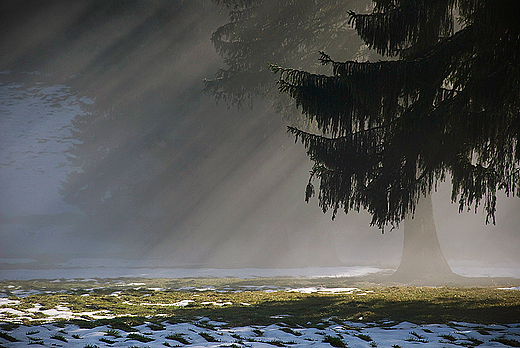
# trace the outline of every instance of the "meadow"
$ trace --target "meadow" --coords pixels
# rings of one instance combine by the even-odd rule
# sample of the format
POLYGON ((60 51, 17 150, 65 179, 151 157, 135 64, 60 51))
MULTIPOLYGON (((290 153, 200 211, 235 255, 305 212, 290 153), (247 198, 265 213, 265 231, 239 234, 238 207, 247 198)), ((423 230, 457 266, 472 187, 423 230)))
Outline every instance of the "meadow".
POLYGON ((228 278, 199 278, 165 279, 131 278, 62 280, 0 281, 0 347, 24 347, 30 344, 53 346, 90 348, 97 347, 162 347, 166 346, 243 347, 269 346, 402 347, 421 345, 441 346, 520 347, 520 284, 510 281, 508 286, 436 287, 378 285, 373 283, 345 278, 304 278, 277 277, 248 279, 228 278))

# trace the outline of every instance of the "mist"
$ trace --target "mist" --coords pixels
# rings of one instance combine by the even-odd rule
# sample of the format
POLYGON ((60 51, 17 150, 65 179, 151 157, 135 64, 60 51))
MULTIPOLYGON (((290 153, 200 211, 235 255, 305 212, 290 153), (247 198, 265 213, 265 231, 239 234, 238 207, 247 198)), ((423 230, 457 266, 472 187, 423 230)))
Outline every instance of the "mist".
MULTIPOLYGON (((275 113, 270 100, 255 100, 253 107, 233 108, 203 92, 203 78, 211 78, 224 63, 210 41, 212 33, 227 20, 227 14, 211 1, 73 1, 30 1, 4 2, 1 6, 0 33, 0 269, 74 266, 99 260, 131 260, 158 267, 268 268, 366 265, 392 269, 399 265, 403 240, 402 229, 381 231, 371 226, 367 212, 340 214, 332 221, 330 212, 322 213, 315 199, 305 204, 304 192, 312 166, 303 147, 285 132, 288 121, 275 113)), ((451 204, 449 183, 443 183, 433 197, 436 228, 442 249, 451 266, 516 267, 520 261, 519 217, 520 203, 517 197, 499 197, 495 225, 486 223, 482 210, 459 213, 457 204, 451 204)))

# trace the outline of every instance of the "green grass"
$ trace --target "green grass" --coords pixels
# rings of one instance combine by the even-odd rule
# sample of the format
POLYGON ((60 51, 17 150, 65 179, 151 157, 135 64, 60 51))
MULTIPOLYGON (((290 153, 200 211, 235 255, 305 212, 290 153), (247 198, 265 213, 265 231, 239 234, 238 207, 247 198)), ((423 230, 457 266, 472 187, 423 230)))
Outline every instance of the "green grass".
POLYGON ((7 340, 11 342, 17 342, 18 340, 12 336, 10 335, 6 332, 0 332, 0 337, 7 340))
POLYGON ((298 332, 297 332, 292 329, 288 327, 283 327, 281 328, 280 329, 280 330, 293 335, 296 336, 301 336, 302 334, 298 332))
POLYGON ((288 347, 286 346, 297 344, 293 341, 290 341, 286 342, 279 340, 271 340, 267 341, 258 341, 260 342, 270 344, 279 347, 288 347))
POLYGON ((446 334, 442 335, 439 335, 439 337, 441 337, 447 341, 449 342, 453 342, 457 341, 457 338, 450 334, 446 334))
POLYGON ((501 343, 508 346, 515 347, 520 347, 520 341, 513 339, 508 339, 504 337, 498 337, 500 338, 495 338, 490 340, 493 341, 501 343))
POLYGON ((68 340, 61 334, 59 333, 57 333, 51 336, 50 337, 50 338, 62 341, 63 342, 68 342, 68 340))
POLYGON ((136 340, 145 343, 153 341, 154 339, 143 335, 141 334, 134 333, 130 333, 126 336, 126 340, 136 340))
POLYGON ((347 347, 340 337, 336 336, 334 336, 326 335, 323 340, 324 343, 329 343, 331 346, 339 348, 343 348, 347 347))
POLYGON ((11 331, 19 327, 20 325, 15 323, 5 322, 0 324, 0 329, 7 331, 11 331))
POLYGON ((465 340, 469 341, 469 346, 478 346, 485 342, 472 337, 466 337, 465 340))
POLYGON ((43 340, 43 339, 39 340, 32 340, 27 344, 32 345, 38 345, 45 346, 45 344, 43 340))
POLYGON ((153 331, 160 331, 165 330, 166 327, 164 325, 156 323, 149 323, 148 322, 147 327, 153 331))
POLYGON ((355 336, 365 341, 370 342, 372 341, 372 339, 369 335, 365 334, 356 334, 355 336))
POLYGON ((411 331, 409 334, 414 337, 419 339, 423 339, 425 338, 414 331, 411 331))
POLYGON ((257 328, 253 329, 252 332, 256 334, 256 335, 260 337, 261 336, 263 336, 263 331, 257 328))
POLYGON ((205 332, 199 332, 199 335, 204 338, 207 342, 219 342, 219 340, 215 338, 211 335, 205 332))
POLYGON ((511 323, 520 321, 520 293, 484 288, 424 288, 406 287, 404 288, 379 288, 373 293, 363 296, 340 294, 331 295, 319 294, 305 294, 281 292, 268 293, 258 292, 247 292, 223 295, 211 294, 205 295, 224 296, 231 302, 239 303, 245 300, 253 305, 247 307, 235 305, 224 308, 205 309, 195 305, 191 308, 181 308, 176 311, 176 315, 189 317, 191 315, 213 318, 216 313, 223 321, 233 325, 242 323, 248 325, 252 324, 265 325, 280 321, 270 317, 281 314, 289 314, 283 321, 289 325, 294 324, 304 325, 308 322, 319 323, 321 319, 334 316, 341 320, 357 321, 362 316, 364 321, 373 322, 388 320, 399 322, 406 320, 417 323, 446 323, 452 321, 483 323, 511 323))
POLYGON ((118 341, 108 339, 104 337, 103 337, 99 339, 99 341, 109 344, 113 344, 117 342, 118 341))
POLYGON ((418 338, 414 336, 410 336, 412 337, 405 338, 404 341, 412 342, 427 343, 428 341, 427 339, 419 338, 418 338))
POLYGON ((105 331, 105 335, 107 336, 111 336, 115 338, 119 338, 122 337, 120 332, 117 330, 111 329, 109 329, 105 331))
POLYGON ((491 335, 491 333, 489 333, 489 331, 482 328, 478 328, 480 329, 477 329, 477 332, 482 335, 491 335))
MULTIPOLYGON (((75 312, 103 311, 117 318, 93 320, 89 317, 67 321, 85 329, 107 324, 114 331, 136 332, 135 326, 145 324, 152 330, 164 330, 163 322, 190 322, 214 331, 215 325, 199 318, 206 318, 224 323, 229 327, 245 325, 268 325, 283 322, 286 332, 298 327, 327 327, 328 323, 322 319, 332 318, 336 321, 390 322, 437 323, 465 322, 487 324, 503 324, 520 322, 520 291, 497 290, 493 287, 420 287, 375 286, 368 284, 352 284, 348 278, 326 278, 314 279, 281 277, 243 280, 234 278, 158 279, 126 279, 98 280, 83 282, 15 281, 0 281, 0 290, 21 302, 10 307, 20 310, 27 310, 39 304, 46 308, 53 308, 64 303, 75 312), (282 288, 315 286, 332 287, 358 287, 364 291, 372 290, 365 295, 349 294, 303 294, 295 292, 277 291, 267 293, 263 291, 234 291, 263 285, 282 288), (42 293, 21 297, 14 297, 9 292, 13 290, 40 290, 42 293), (183 300, 194 300, 188 307, 166 306, 161 304, 173 304, 183 300), (223 307, 202 305, 203 302, 230 302, 233 304, 223 307), (228 292, 199 291, 194 288, 210 287, 228 292), (147 284, 136 286, 129 284, 133 282, 147 284), (165 289, 161 291, 148 289, 152 287, 165 289), (142 305, 142 303, 151 303, 160 305, 142 305), (57 291, 54 293, 46 293, 42 291, 57 291), (117 291, 118 296, 110 296, 117 291)), ((2 324, 2 329, 7 332, 18 324, 6 322, 2 324)), ((56 325, 64 325, 66 321, 60 321, 56 325)), ((32 324, 26 320, 24 324, 32 324)))
POLYGON ((183 337, 183 334, 171 334, 165 337, 168 339, 178 341, 179 343, 186 344, 190 344, 191 342, 187 340, 187 339, 183 337))
POLYGON ((104 320, 102 319, 96 322, 100 323, 97 325, 108 325, 113 329, 119 329, 126 332, 134 332, 139 331, 131 326, 135 325, 139 325, 143 323, 145 319, 141 318, 128 318, 123 317, 119 318, 111 319, 104 320))

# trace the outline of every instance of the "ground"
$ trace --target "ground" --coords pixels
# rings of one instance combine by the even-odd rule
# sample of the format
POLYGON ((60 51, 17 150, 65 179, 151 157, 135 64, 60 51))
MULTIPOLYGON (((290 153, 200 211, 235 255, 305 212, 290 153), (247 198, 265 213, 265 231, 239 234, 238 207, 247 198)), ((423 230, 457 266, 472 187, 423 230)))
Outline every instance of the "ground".
POLYGON ((34 344, 46 347, 168 347, 172 346, 203 347, 341 346, 354 347, 514 347, 520 345, 520 280, 503 278, 501 286, 438 287, 424 286, 385 285, 374 283, 375 275, 359 277, 329 277, 315 278, 301 277, 249 278, 194 278, 168 279, 134 278, 12 281, 8 280, 0 281, 0 346, 18 348, 34 344))

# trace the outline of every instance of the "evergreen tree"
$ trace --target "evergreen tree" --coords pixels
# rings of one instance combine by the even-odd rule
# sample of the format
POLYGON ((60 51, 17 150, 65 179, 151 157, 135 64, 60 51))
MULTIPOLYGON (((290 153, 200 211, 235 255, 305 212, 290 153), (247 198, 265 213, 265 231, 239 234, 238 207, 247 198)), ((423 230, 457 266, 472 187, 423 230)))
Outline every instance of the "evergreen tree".
POLYGON ((276 92, 276 80, 269 71, 268 62, 295 67, 309 71, 326 73, 317 60, 319 51, 324 50, 346 59, 350 59, 356 55, 362 55, 367 52, 360 50, 362 42, 348 23, 349 19, 348 10, 354 8, 363 10, 369 4, 367 0, 287 0, 214 0, 228 15, 229 21, 214 31, 211 40, 224 62, 225 68, 219 69, 213 79, 205 80, 205 90, 215 96, 217 101, 225 101, 228 105, 240 107, 248 103, 251 107, 255 98, 271 100, 277 110, 298 124, 300 114, 296 112, 289 98, 276 92))
POLYGON ((438 183, 449 176, 452 183, 452 201, 458 201, 460 211, 483 204, 487 217, 486 222, 494 221, 497 191, 501 190, 508 194, 520 194, 520 23, 518 19, 518 2, 509 0, 491 1, 455 0, 376 0, 372 14, 350 13, 350 23, 368 46, 387 58, 379 62, 359 61, 338 62, 322 52, 321 63, 332 67, 332 75, 315 74, 307 71, 272 65, 272 70, 280 74, 279 89, 293 97, 303 114, 316 123, 321 133, 315 134, 289 126, 290 132, 305 145, 314 165, 306 191, 307 202, 315 193, 313 178, 319 179, 318 201, 324 212, 331 209, 334 217, 339 209, 346 211, 365 209, 372 215, 372 224, 384 229, 388 225, 396 226, 406 218, 403 257, 394 279, 407 281, 423 277, 443 279, 453 275, 440 250, 435 229, 430 195, 438 183))
MULTIPOLYGON (((212 0, 228 14, 228 22, 222 25, 213 32, 211 40, 217 52, 223 59, 225 67, 218 70, 213 78, 205 80, 205 91, 213 95, 217 101, 224 101, 228 106, 241 107, 245 105, 261 109, 264 103, 272 103, 275 111, 280 114, 293 125, 306 129, 315 129, 315 125, 302 116, 295 107, 293 101, 289 96, 278 93, 276 86, 276 79, 270 71, 268 63, 272 62, 318 73, 325 73, 327 68, 318 63, 319 51, 324 50, 344 59, 351 59, 371 54, 349 24, 349 9, 365 10, 369 4, 367 0, 212 0)), ((336 265, 341 263, 335 252, 333 237, 328 231, 321 231, 309 246, 308 254, 313 255, 314 261, 322 265, 336 265), (323 250, 327 250, 328 254, 321 257, 323 250)))
POLYGON ((280 90, 289 94, 309 119, 315 120, 322 134, 313 134, 294 128, 289 130, 305 144, 310 157, 315 163, 307 190, 307 200, 314 194, 313 177, 320 179, 319 202, 324 211, 332 209, 334 215, 341 208, 346 211, 364 208, 373 216, 372 223, 382 228, 388 224, 397 224, 413 211, 421 195, 429 194, 449 174, 453 185, 452 200, 458 201, 461 210, 483 203, 488 219, 494 220, 497 190, 502 190, 507 194, 518 194, 520 190, 520 145, 520 23, 517 19, 518 5, 516 1, 424 0, 378 0, 371 14, 350 13, 351 23, 367 45, 390 59, 376 62, 356 61, 337 62, 322 52, 321 63, 332 66, 332 75, 328 76, 273 65, 272 69, 280 74, 280 90))

